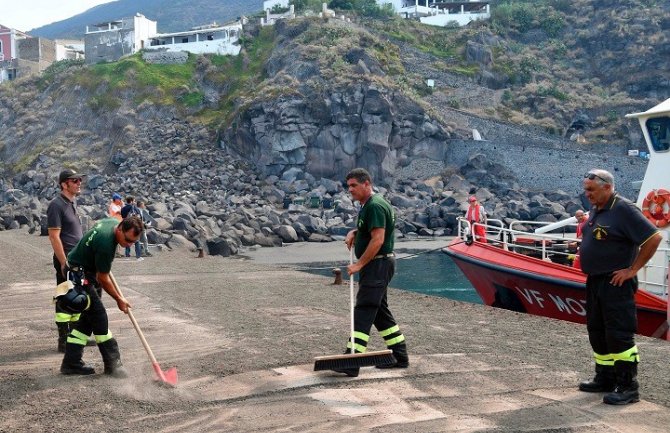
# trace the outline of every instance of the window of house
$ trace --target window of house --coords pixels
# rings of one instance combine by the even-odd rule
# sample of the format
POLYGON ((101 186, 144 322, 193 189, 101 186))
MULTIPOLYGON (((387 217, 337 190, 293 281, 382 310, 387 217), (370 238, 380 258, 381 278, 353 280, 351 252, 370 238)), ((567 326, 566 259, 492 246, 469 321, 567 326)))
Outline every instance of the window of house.
POLYGON ((184 38, 182 38, 182 43, 188 43, 189 41, 188 37, 184 38))
POLYGON ((653 149, 657 152, 667 152, 670 148, 670 117, 649 118, 646 122, 646 126, 653 149))

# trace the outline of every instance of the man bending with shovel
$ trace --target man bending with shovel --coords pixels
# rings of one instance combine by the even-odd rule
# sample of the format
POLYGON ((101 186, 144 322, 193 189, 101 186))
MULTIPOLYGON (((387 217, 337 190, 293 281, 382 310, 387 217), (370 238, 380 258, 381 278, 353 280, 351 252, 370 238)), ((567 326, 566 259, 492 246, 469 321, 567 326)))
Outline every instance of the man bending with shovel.
POLYGON ((68 335, 64 356, 60 370, 63 375, 87 375, 95 373, 94 368, 84 363, 82 359, 83 351, 89 336, 93 334, 103 359, 104 373, 116 377, 126 377, 127 373, 122 365, 118 345, 108 327, 108 315, 95 288, 100 286, 115 300, 119 309, 128 315, 130 304, 117 290, 110 277, 111 267, 117 246, 126 247, 133 245, 139 238, 143 230, 142 222, 138 216, 130 216, 121 222, 112 218, 102 220, 85 234, 68 256, 69 279, 72 284, 67 292, 57 296, 57 302, 60 308, 73 313, 81 313, 80 318, 68 335))

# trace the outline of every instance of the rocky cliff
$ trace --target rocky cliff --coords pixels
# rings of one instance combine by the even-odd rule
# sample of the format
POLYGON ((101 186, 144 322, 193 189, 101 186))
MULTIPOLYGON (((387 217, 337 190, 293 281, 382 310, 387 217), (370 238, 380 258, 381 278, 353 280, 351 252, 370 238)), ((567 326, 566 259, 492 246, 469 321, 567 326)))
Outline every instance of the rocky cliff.
POLYGON ((642 160, 625 159, 626 148, 639 145, 639 134, 627 145, 602 143, 577 150, 576 143, 531 124, 522 126, 487 116, 484 107, 500 103, 502 93, 443 66, 441 58, 385 36, 364 23, 305 18, 247 32, 243 54, 237 60, 218 56, 190 56, 182 65, 149 65, 138 55, 114 64, 85 67, 77 65, 49 71, 43 76, 0 87, 0 170, 0 229, 27 225, 42 232, 45 205, 57 192, 54 178, 64 165, 90 174, 80 201, 82 212, 91 219, 101 218, 112 191, 146 199, 157 224, 150 234, 151 241, 210 249, 211 253, 229 255, 248 245, 273 245, 301 240, 324 241, 343 234, 353 225, 356 212, 341 184, 345 173, 354 166, 367 167, 398 211, 401 233, 429 235, 450 234, 464 209, 466 196, 476 194, 494 218, 548 221, 565 218, 581 205, 577 196, 581 174, 596 164, 615 172, 621 185, 638 178, 645 167, 642 160), (430 90, 424 82, 433 76, 440 87, 430 90), (481 134, 485 142, 472 139, 481 134))

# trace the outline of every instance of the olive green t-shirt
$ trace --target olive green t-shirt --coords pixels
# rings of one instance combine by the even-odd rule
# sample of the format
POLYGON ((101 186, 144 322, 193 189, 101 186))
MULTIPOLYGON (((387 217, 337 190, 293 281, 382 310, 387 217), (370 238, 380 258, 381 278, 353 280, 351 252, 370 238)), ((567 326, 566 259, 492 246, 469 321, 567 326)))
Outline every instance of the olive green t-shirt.
POLYGON ((114 230, 119 223, 118 219, 112 218, 108 218, 100 221, 90 230, 86 232, 73 250, 68 255, 68 261, 71 266, 81 266, 88 272, 110 273, 111 269, 111 265, 115 255, 117 243, 115 237, 114 230))
POLYGON ((391 206, 384 198, 377 194, 373 194, 359 211, 355 241, 355 253, 357 258, 360 258, 364 253, 371 239, 371 233, 374 228, 385 228, 384 242, 377 254, 387 254, 393 252, 394 244, 394 229, 396 218, 393 210, 391 206))

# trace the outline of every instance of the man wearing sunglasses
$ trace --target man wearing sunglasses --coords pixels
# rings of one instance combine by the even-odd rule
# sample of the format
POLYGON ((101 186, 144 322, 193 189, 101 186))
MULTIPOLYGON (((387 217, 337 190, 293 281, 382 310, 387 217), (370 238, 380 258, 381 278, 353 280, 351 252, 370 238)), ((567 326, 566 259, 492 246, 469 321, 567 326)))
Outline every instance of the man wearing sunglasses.
POLYGON ((73 276, 75 288, 80 296, 63 296, 59 302, 63 309, 80 310, 81 316, 69 333, 66 344, 65 353, 60 370, 64 375, 86 375, 95 373, 94 369, 84 363, 82 359, 84 347, 89 336, 93 334, 103 359, 104 373, 116 377, 123 377, 127 375, 122 365, 118 345, 108 326, 108 316, 96 289, 99 285, 115 300, 119 309, 127 314, 130 304, 116 289, 110 278, 111 267, 117 246, 127 247, 137 242, 143 230, 141 218, 133 215, 120 222, 113 218, 101 220, 93 228, 87 232, 68 255, 68 262, 73 276), (85 301, 80 303, 82 296, 85 301))
POLYGON ((587 330, 594 354, 596 375, 593 379, 579 383, 579 390, 586 392, 607 392, 603 399, 603 403, 621 405, 639 401, 639 385, 636 379, 639 356, 634 337, 637 327, 635 296, 637 288, 637 273, 653 256, 662 239, 662 235, 644 216, 635 204, 616 194, 613 175, 605 170, 594 169, 586 173, 583 180, 584 193, 592 206, 588 219, 582 230, 582 242, 580 248, 581 269, 587 274, 586 291, 587 330))
MULTIPOLYGON (((76 207, 76 198, 81 192, 82 175, 71 169, 65 169, 59 173, 58 183, 60 188, 60 194, 50 202, 47 211, 47 219, 48 235, 53 251, 53 265, 56 271, 56 284, 58 285, 66 281, 67 254, 73 249, 82 236, 82 226, 76 207)), ((58 352, 64 353, 66 341, 70 324, 78 320, 80 315, 61 310, 56 304, 55 319, 58 331, 58 341, 57 348, 58 352)))

